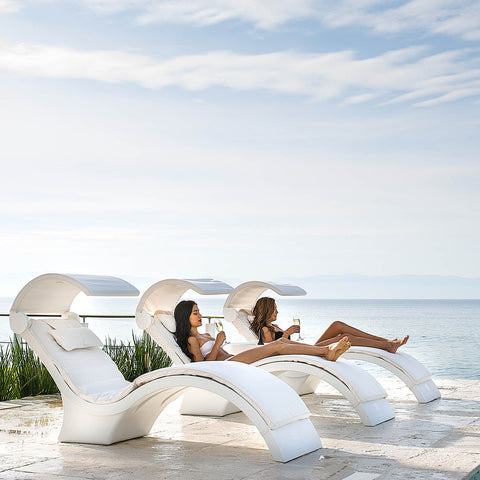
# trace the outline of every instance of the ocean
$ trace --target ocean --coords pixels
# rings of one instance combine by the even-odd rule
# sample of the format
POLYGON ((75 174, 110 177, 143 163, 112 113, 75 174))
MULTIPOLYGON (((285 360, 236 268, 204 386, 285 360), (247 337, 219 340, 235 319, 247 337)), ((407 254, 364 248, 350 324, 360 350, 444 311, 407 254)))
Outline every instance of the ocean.
MULTIPOLYGON (((480 380, 480 300, 331 300, 300 297, 278 297, 277 302, 279 313, 277 323, 283 328, 289 326, 293 318, 301 318, 301 335, 306 343, 313 343, 333 321, 338 320, 374 334, 391 338, 403 338, 407 333, 410 337, 408 343, 400 350, 412 355, 427 366, 434 377, 480 380)), ((138 301, 136 298, 88 298, 82 294, 75 300, 72 310, 80 314, 133 315, 138 301)), ((88 319, 89 326, 101 339, 109 337, 127 341, 131 339, 132 331, 141 334, 133 319, 88 319)), ((198 302, 202 315, 221 315, 225 296, 205 297, 190 297, 198 302)), ((0 341, 7 341, 12 335, 8 322, 8 317, 0 317, 0 341)), ((228 342, 243 341, 232 326, 223 322, 228 342)), ((12 298, 0 298, 0 313, 8 313, 13 300, 12 298)), ((381 370, 382 374, 388 375, 385 370, 381 370)), ((373 371, 379 367, 372 366, 373 371)))

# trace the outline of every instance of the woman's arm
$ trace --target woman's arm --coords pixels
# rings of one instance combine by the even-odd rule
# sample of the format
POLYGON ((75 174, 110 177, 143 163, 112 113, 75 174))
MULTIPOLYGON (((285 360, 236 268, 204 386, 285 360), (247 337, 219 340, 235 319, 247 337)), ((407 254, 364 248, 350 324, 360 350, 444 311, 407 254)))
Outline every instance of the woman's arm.
POLYGON ((284 338, 288 338, 291 334, 300 332, 300 326, 298 325, 292 325, 286 329, 283 333, 282 337, 284 338))
POLYGON ((213 347, 211 352, 203 359, 206 361, 213 361, 217 360, 218 353, 226 338, 226 335, 224 331, 220 331, 215 339, 215 343, 213 347))
POLYGON ((267 327, 263 327, 262 330, 262 336, 264 343, 269 343, 275 340, 274 335, 267 327))
POLYGON ((191 336, 188 338, 189 350, 190 352, 193 356, 193 361, 195 362, 204 361, 204 358, 201 352, 199 343, 196 337, 191 336))
POLYGON ((193 357, 193 362, 208 361, 216 361, 220 349, 225 340, 225 332, 222 331, 218 334, 211 352, 205 357, 203 355, 201 351, 200 346, 198 339, 192 336, 188 338, 189 350, 193 357))

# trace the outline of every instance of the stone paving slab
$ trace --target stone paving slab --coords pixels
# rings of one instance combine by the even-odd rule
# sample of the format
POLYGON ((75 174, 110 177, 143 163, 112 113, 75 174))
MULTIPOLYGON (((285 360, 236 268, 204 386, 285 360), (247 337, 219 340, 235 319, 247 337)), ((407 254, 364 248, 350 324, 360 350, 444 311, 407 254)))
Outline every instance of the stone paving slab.
POLYGON ((323 442, 323 449, 285 464, 275 463, 257 430, 243 414, 239 413, 220 418, 185 416, 178 415, 179 400, 172 404, 162 413, 148 436, 108 446, 60 444, 57 439, 62 420, 62 404, 59 396, 51 395, 0 403, 0 480, 113 480, 168 479, 208 480, 212 479, 253 480, 325 479, 332 480, 461 480, 480 464, 480 382, 463 380, 437 380, 443 399, 420 406, 409 391, 398 380, 389 378, 382 380, 397 418, 374 427, 363 427, 350 404, 326 386, 322 393, 302 397, 312 413, 311 418, 323 442))

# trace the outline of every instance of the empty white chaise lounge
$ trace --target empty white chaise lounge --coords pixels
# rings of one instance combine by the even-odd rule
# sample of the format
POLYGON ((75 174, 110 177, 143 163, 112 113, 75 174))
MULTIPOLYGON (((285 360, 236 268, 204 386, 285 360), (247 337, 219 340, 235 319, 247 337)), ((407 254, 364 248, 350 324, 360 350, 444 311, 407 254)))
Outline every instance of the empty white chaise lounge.
MULTIPOLYGON (((427 403, 440 397, 440 392, 432 379, 431 374, 425 366, 413 357, 403 352, 391 353, 377 348, 353 346, 341 358, 346 359, 360 360, 376 364, 390 371, 405 383, 415 396, 419 403, 427 403)), ((268 289, 280 295, 306 295, 305 291, 298 286, 256 281, 240 284, 227 299, 224 306, 224 313, 225 319, 232 322, 239 332, 248 342, 257 343, 258 339, 249 327, 250 323, 247 314, 240 310, 251 311, 259 297, 268 289)))
POLYGON ((21 336, 40 358, 54 379, 62 395, 64 415, 59 441, 109 445, 116 442, 146 435, 162 410, 189 386, 215 393, 233 403, 248 416, 264 438, 275 460, 285 462, 320 448, 321 442, 309 418, 310 413, 302 401, 293 390, 271 375, 248 365, 232 362, 212 362, 165 368, 144 374, 131 383, 125 380, 115 364, 101 348, 102 343, 94 333, 79 322, 76 314, 70 311, 73 300, 81 291, 88 295, 125 296, 138 296, 137 288, 118 278, 88 275, 45 274, 32 280, 17 295, 10 312, 10 324, 13 331, 21 336), (46 314, 50 317, 37 317, 46 314))
MULTIPOLYGON (((276 375, 291 386, 300 394, 312 392, 322 379, 338 390, 353 405, 364 425, 373 426, 393 418, 394 414, 386 398, 386 393, 382 386, 369 373, 352 363, 339 359, 335 363, 319 357, 308 355, 282 355, 264 359, 251 364, 276 375)), ((190 364, 190 360, 181 350, 174 338, 175 322, 172 311, 185 292, 190 289, 200 294, 223 294, 234 292, 230 286, 215 280, 193 280, 167 279, 156 283, 146 290, 142 296, 137 307, 136 318, 138 326, 147 331, 169 356, 174 364, 181 365, 190 364)), ((232 405, 205 392, 200 399, 199 394, 186 394, 181 409, 181 413, 204 415, 224 415, 237 410, 232 405)), ((251 348, 252 344, 226 344, 225 348, 234 354, 246 348, 251 348)))

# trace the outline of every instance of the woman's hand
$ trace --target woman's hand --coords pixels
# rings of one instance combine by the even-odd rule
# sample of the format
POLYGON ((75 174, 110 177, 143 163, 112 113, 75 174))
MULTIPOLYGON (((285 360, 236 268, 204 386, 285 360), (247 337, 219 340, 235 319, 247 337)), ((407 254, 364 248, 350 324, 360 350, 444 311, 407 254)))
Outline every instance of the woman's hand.
POLYGON ((217 345, 223 345, 226 339, 226 335, 224 331, 220 331, 217 335, 215 341, 217 345))
POLYGON ((292 325, 286 329, 283 334, 283 337, 286 338, 292 334, 295 333, 300 333, 300 326, 298 325, 292 325))

